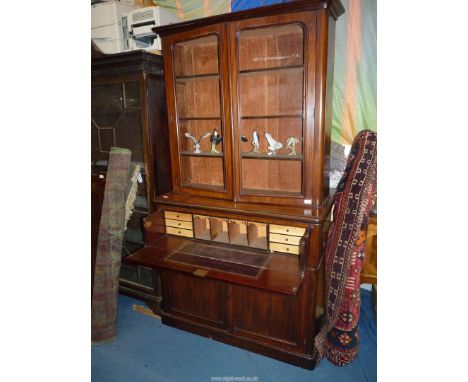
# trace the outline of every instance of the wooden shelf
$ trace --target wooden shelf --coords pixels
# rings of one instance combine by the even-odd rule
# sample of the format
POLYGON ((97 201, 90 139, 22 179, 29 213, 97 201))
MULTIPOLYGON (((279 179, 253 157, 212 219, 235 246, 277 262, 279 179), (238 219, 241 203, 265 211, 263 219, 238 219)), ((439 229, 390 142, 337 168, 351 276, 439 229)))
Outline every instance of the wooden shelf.
POLYGON ((303 195, 299 192, 295 192, 283 190, 277 190, 257 189, 245 188, 241 188, 241 195, 258 195, 273 196, 278 195, 292 197, 300 197, 303 195))
POLYGON ((289 115, 260 115, 254 116, 256 115, 245 116, 241 116, 241 119, 271 119, 290 118, 303 118, 303 115, 301 114, 293 114, 289 115))
POLYGON ((182 151, 181 154, 181 156, 192 157, 214 157, 221 158, 225 155, 221 152, 219 153, 215 153, 207 152, 197 153, 189 151, 182 151))
POLYGON ((294 156, 291 156, 287 154, 283 154, 269 155, 266 153, 262 153, 260 154, 248 152, 246 153, 241 153, 241 158, 246 159, 256 159, 277 160, 294 160, 301 161, 303 160, 303 156, 302 154, 298 154, 294 156))
POLYGON ((212 185, 208 184, 198 183, 183 183, 182 186, 185 187, 193 188, 198 189, 205 189, 205 190, 221 192, 225 191, 225 187, 223 186, 212 185))
POLYGON ((220 117, 178 117, 179 121, 194 121, 211 120, 220 120, 220 117))
POLYGON ((283 66, 268 68, 263 68, 253 69, 243 70, 239 71, 239 76, 260 74, 268 73, 278 73, 286 71, 292 71, 303 70, 303 65, 292 65, 290 66, 283 66))
POLYGON ((208 79, 212 78, 219 77, 219 73, 211 73, 207 74, 190 75, 186 76, 179 76, 175 77, 176 81, 197 80, 195 79, 208 79))

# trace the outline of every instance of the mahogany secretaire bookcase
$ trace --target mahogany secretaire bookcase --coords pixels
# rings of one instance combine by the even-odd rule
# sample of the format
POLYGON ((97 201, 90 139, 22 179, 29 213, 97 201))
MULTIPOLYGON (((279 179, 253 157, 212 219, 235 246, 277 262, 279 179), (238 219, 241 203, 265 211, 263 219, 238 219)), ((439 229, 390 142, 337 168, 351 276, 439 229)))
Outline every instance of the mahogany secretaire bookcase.
POLYGON ((316 309, 318 277, 328 225, 331 201, 327 171, 330 152, 331 112, 335 20, 345 11, 340 1, 324 0, 297 1, 159 27, 154 29, 162 38, 172 171, 172 192, 153 198, 155 210, 145 221, 145 247, 129 257, 133 263, 160 269, 162 285, 162 323, 206 336, 306 368, 313 368, 312 351, 316 330, 316 309))

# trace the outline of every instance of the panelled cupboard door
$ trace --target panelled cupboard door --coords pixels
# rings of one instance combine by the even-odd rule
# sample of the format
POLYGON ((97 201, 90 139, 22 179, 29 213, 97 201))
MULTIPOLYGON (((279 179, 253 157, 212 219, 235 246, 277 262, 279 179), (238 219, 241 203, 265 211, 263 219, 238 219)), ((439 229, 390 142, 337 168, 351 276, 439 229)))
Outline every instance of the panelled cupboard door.
POLYGON ((310 204, 311 190, 307 183, 311 177, 314 158, 310 155, 314 137, 314 123, 313 116, 314 108, 315 20, 315 12, 304 12, 277 16, 270 16, 232 22, 229 26, 231 69, 231 82, 233 121, 233 155, 236 199, 240 201, 303 205, 310 204))
POLYGON ((226 40, 226 27, 222 24, 217 24, 168 36, 163 39, 163 53, 166 73, 168 106, 171 149, 171 159, 174 164, 173 179, 174 191, 196 195, 232 199, 232 179, 230 123, 228 54, 226 40))

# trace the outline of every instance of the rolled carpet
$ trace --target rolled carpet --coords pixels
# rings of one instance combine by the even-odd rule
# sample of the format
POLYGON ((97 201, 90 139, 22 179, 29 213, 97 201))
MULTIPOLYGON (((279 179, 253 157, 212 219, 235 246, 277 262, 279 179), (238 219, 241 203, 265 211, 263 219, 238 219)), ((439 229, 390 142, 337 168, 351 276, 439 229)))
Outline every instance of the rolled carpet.
POLYGON ((131 151, 127 149, 112 147, 110 151, 98 237, 92 301, 92 344, 100 344, 110 342, 116 337, 117 311, 117 297, 119 285, 119 277, 121 262, 121 255, 122 243, 126 224, 131 215, 136 194, 137 182, 137 175, 140 169, 139 165, 131 165, 131 151))

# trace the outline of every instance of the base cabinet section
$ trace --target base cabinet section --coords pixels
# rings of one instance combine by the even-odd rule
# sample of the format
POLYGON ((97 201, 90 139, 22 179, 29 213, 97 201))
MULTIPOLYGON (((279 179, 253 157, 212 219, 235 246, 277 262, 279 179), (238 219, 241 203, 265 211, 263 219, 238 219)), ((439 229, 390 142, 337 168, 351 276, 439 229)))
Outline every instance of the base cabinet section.
MULTIPOLYGON (((162 320, 165 324, 211 338, 312 370, 315 365, 310 354, 308 354, 304 346, 305 341, 303 327, 301 323, 302 289, 298 291, 297 295, 289 295, 252 288, 215 280, 175 271, 165 270, 161 272, 163 300, 162 320)), ((314 327, 313 321, 309 324, 314 327)))

